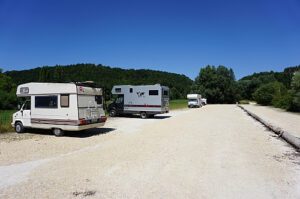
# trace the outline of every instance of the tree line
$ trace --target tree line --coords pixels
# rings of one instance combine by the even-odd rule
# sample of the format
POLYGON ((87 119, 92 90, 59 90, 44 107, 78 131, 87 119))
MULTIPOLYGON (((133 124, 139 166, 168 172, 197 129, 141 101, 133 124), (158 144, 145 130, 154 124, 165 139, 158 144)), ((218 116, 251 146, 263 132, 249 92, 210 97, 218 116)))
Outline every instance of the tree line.
MULTIPOLYGON (((164 85, 170 87, 170 99, 184 99, 188 93, 193 82, 192 80, 184 75, 160 71, 142 69, 138 70, 132 69, 128 69, 114 68, 107 66, 91 64, 76 64, 74 65, 61 65, 40 67, 28 70, 16 71, 8 71, 4 73, 1 73, 1 77, 6 77, 2 80, 7 84, 11 84, 13 82, 12 86, 9 91, 13 94, 12 96, 16 99, 15 93, 16 85, 31 82, 58 82, 60 83, 71 82, 94 81, 98 87, 104 88, 105 93, 105 97, 108 101, 111 97, 111 90, 114 85, 123 84, 135 85, 158 84, 164 85)), ((7 101, 12 103, 0 105, 0 109, 8 109, 16 105, 16 100, 6 96, 7 101)), ((8 89, 2 89, 0 85, 0 90, 7 93, 8 89)))
POLYGON ((283 72, 269 72, 255 73, 252 75, 244 77, 236 82, 233 70, 224 66, 219 66, 217 67, 209 65, 201 69, 192 86, 191 91, 196 93, 200 93, 207 98, 209 103, 234 103, 243 100, 255 101, 259 104, 264 105, 271 105, 275 107, 282 108, 287 110, 300 112, 300 66, 290 67, 286 68, 283 72))
POLYGON ((270 105, 292 111, 300 111, 300 71, 300 66, 290 67, 286 68, 283 72, 267 72, 257 73, 244 77, 237 81, 233 69, 223 66, 214 66, 208 65, 200 70, 199 74, 194 81, 183 75, 173 73, 144 69, 138 70, 130 69, 112 68, 108 66, 89 64, 77 64, 64 66, 61 65, 40 67, 28 70, 16 71, 10 71, 3 73, 0 69, 0 109, 11 109, 16 107, 17 100, 15 95, 16 85, 29 82, 77 82, 90 80, 95 82, 97 86, 104 88, 106 101, 111 98, 110 92, 113 85, 124 84, 138 85, 143 84, 154 84, 158 83, 170 87, 170 99, 184 99, 188 93, 198 93, 207 99, 209 103, 235 103, 244 100, 252 100, 262 105, 270 105))

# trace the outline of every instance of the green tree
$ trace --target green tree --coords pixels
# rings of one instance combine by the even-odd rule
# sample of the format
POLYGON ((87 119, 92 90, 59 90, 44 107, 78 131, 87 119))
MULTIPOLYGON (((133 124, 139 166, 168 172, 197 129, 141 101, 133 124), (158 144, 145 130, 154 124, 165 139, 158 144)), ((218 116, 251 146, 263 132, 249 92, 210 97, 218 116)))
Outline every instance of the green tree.
POLYGON ((237 87, 233 70, 229 69, 224 66, 219 66, 217 67, 209 65, 201 69, 199 74, 196 78, 194 83, 191 88, 192 92, 200 93, 201 94, 208 99, 209 103, 232 103, 236 102, 237 98, 238 98, 237 87))
POLYGON ((296 72, 295 72, 293 77, 292 79, 291 88, 292 88, 291 92, 292 98, 292 102, 290 107, 289 110, 294 111, 300 112, 300 71, 296 72))
POLYGON ((273 82, 266 84, 262 85, 254 92, 253 97, 255 101, 259 104, 264 105, 272 105, 279 108, 287 108, 290 106, 290 102, 291 98, 289 93, 287 89, 284 85, 283 83, 277 82, 273 82))
POLYGON ((15 85, 10 77, 2 73, 2 69, 0 69, 1 73, 0 74, 0 109, 12 109, 16 106, 17 102, 17 99, 15 93, 16 89, 16 85, 15 85))

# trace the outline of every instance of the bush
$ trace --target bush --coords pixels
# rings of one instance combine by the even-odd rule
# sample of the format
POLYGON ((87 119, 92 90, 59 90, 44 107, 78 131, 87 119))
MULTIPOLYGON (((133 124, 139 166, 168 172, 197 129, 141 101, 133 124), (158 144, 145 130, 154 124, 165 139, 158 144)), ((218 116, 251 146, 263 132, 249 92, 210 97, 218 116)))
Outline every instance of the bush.
POLYGON ((253 97, 256 101, 258 103, 262 105, 272 105, 279 108, 283 108, 285 109, 289 108, 292 100, 292 97, 285 86, 281 83, 277 82, 272 82, 261 86, 254 92, 253 97))
POLYGON ((295 71, 294 77, 293 75, 291 86, 292 87, 291 94, 292 100, 290 107, 289 106, 288 110, 293 111, 300 112, 300 71, 296 72, 295 71))
POLYGON ((275 91, 274 86, 273 88, 273 83, 268 83, 270 84, 263 85, 261 86, 254 92, 253 97, 255 101, 259 104, 264 105, 271 105, 273 99, 273 95, 275 91))

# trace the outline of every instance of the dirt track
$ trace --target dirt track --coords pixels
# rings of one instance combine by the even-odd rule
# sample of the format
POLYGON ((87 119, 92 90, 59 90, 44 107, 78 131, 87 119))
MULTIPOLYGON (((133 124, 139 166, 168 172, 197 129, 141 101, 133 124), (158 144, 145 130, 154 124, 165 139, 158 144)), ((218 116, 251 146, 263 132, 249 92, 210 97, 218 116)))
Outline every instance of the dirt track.
POLYGON ((93 131, 88 134, 69 134, 65 137, 58 138, 50 135, 32 135, 19 141, 8 142, 8 138, 0 142, 0 198, 138 198, 300 198, 300 158, 298 153, 282 141, 276 138, 263 127, 234 105, 210 105, 200 109, 193 109, 173 112, 167 117, 144 120, 137 118, 116 118, 110 119, 105 128, 93 131))

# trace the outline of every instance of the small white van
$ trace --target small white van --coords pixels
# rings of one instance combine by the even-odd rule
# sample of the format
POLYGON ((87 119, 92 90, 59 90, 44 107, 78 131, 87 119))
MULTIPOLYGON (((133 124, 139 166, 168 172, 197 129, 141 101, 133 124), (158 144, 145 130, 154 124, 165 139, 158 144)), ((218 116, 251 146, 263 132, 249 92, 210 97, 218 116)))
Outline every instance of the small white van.
POLYGON ((202 104, 201 95, 197 94, 188 94, 187 96, 188 102, 188 106, 189 108, 198 107, 198 108, 202 106, 202 104))
POLYGON ((105 113, 103 109, 102 90, 101 88, 95 88, 92 83, 27 83, 17 86, 17 97, 23 97, 27 100, 21 107, 19 111, 13 114, 13 120, 11 125, 14 127, 17 133, 22 133, 25 128, 51 129, 56 136, 62 136, 64 131, 78 131, 103 126, 106 121, 105 113))

